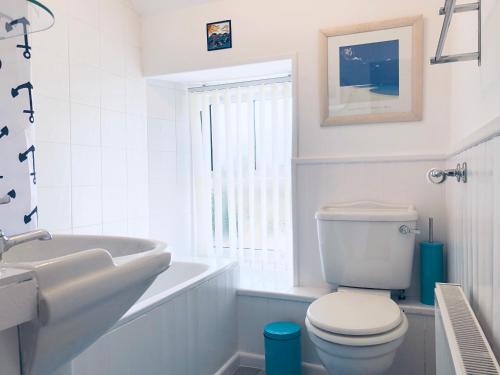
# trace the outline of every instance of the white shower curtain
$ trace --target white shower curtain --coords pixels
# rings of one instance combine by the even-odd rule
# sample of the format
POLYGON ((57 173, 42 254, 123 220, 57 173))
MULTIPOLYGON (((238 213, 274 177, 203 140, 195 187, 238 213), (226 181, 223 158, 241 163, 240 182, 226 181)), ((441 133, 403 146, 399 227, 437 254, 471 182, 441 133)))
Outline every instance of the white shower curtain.
POLYGON ((192 140, 194 241, 196 252, 200 255, 233 257, 239 259, 241 268, 256 271, 288 273, 291 269, 292 254, 291 235, 291 210, 292 88, 290 82, 275 82, 190 93, 191 127, 192 140))
POLYGON ((23 31, 22 20, 27 21, 28 14, 26 1, 8 0, 1 0, 0 5, 0 23, 1 27, 0 36, 0 198, 9 196, 12 202, 0 206, 0 228, 5 234, 10 235, 28 231, 36 228, 38 217, 36 193, 35 133, 36 123, 36 114, 33 101, 30 61, 31 51, 29 44, 30 38, 25 39, 23 35, 11 38, 10 35, 20 35, 23 31))

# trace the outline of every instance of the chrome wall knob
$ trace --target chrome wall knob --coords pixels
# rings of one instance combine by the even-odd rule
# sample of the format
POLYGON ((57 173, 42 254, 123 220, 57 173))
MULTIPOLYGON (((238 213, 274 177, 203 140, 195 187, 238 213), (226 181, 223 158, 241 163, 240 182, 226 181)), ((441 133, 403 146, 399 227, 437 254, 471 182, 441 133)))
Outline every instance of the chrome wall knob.
POLYGON ((430 169, 427 173, 427 178, 430 183, 436 184, 440 184, 444 182, 447 177, 455 177, 459 183, 460 182, 467 183, 467 163, 457 164, 456 168, 452 169, 442 170, 434 168, 430 169))

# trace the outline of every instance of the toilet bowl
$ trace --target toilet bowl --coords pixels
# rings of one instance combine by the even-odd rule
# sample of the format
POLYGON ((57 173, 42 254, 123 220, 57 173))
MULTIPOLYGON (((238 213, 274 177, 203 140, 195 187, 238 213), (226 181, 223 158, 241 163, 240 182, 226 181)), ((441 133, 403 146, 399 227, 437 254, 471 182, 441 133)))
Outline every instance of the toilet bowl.
POLYGON ((322 362, 329 373, 333 375, 372 375, 383 374, 391 367, 397 350, 402 343, 408 328, 408 322, 406 317, 395 302, 390 299, 389 291, 364 290, 345 288, 339 288, 339 291, 322 297, 312 303, 308 310, 305 324, 310 338, 313 343, 322 362))

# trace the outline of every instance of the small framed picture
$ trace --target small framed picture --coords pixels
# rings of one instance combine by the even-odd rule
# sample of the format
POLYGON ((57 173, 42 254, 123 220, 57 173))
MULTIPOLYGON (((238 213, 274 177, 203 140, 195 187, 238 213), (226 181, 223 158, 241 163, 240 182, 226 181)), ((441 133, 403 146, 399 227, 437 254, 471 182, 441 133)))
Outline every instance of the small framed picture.
POLYGON ((207 24, 207 47, 208 51, 218 50, 232 48, 232 41, 231 20, 226 20, 224 21, 220 21, 207 24))
POLYGON ((422 119, 423 22, 422 16, 416 16, 322 30, 323 40, 322 48, 324 57, 322 70, 322 125, 337 125, 388 122, 417 121, 422 119))

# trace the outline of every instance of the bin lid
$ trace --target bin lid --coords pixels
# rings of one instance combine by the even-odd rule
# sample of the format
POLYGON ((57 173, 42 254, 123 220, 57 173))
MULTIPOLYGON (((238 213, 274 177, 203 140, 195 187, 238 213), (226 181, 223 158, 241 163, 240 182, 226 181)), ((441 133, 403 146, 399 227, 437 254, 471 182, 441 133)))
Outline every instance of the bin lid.
POLYGON ((300 336, 301 326, 293 322, 280 321, 282 322, 274 322, 267 324, 264 328, 264 336, 271 339, 280 340, 287 340, 295 338, 300 336))

